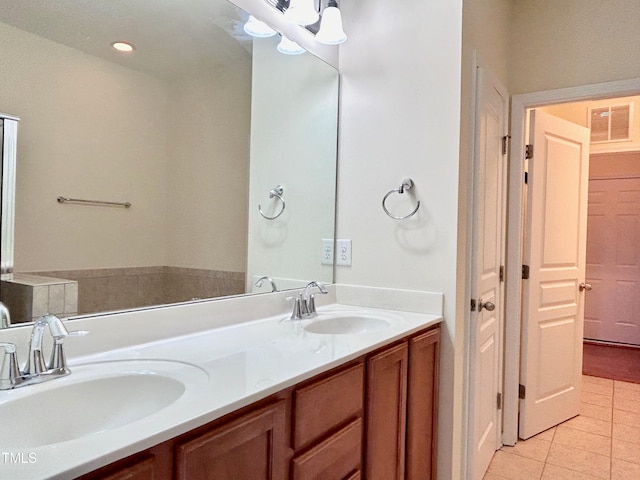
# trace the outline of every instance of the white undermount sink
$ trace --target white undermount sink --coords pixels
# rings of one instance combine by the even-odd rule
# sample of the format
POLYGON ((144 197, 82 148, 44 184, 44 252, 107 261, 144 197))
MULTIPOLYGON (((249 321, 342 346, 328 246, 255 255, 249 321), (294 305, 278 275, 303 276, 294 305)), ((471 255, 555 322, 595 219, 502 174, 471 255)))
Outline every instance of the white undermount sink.
POLYGON ((394 316, 369 313, 341 312, 324 312, 302 327, 309 333, 334 335, 355 334, 359 334, 371 332, 388 328, 392 326, 397 320, 394 316))
POLYGON ((191 386, 208 379, 207 373, 197 367, 185 363, 159 360, 128 360, 104 362, 70 367, 72 372, 69 376, 4 392, 0 396, 0 451, 14 451, 18 449, 30 449, 76 439, 117 428, 156 414, 179 400, 191 386))

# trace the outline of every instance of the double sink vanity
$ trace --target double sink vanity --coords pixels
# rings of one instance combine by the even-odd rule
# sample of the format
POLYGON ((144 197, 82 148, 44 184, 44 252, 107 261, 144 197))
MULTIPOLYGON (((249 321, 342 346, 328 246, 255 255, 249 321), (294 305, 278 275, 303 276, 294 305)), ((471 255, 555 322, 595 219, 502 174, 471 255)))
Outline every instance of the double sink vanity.
MULTIPOLYGON (((441 294, 339 285, 331 285, 326 295, 316 295, 317 314, 290 319, 297 299, 292 291, 207 301, 70 320, 64 323, 69 330, 89 331, 87 335, 66 338, 64 347, 70 374, 50 381, 0 391, 0 477, 20 479, 60 478, 111 479, 351 479, 434 478, 439 337, 442 303, 441 294)), ((19 366, 26 362, 31 326, 0 330, 0 342, 16 344, 19 366)), ((43 350, 48 354, 52 346, 45 343, 43 350)))

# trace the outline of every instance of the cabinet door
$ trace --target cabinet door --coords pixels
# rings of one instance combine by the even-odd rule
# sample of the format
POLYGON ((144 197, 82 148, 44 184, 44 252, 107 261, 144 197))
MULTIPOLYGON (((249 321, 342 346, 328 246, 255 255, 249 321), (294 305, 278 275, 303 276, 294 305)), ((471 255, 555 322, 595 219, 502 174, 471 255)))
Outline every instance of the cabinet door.
POLYGON ((437 409, 439 358, 439 344, 440 332, 439 328, 424 333, 413 338, 409 342, 409 359, 408 382, 407 413, 406 480, 436 480, 437 409))
POLYGON ((281 401, 273 405, 256 410, 189 441, 179 444, 176 449, 177 478, 181 480, 218 480, 222 479, 245 480, 281 480, 285 478, 286 467, 285 448, 286 441, 285 434, 285 402, 281 401))
POLYGON ((365 450, 365 478, 372 480, 404 480, 407 382, 408 356, 408 347, 406 342, 392 347, 370 357, 367 362, 366 435, 365 450))

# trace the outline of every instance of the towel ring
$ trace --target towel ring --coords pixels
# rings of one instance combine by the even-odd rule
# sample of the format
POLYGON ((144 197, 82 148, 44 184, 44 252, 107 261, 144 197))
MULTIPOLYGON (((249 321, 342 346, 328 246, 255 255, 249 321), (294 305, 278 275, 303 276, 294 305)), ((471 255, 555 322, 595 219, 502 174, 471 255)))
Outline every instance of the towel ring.
POLYGON ((260 203, 258 206, 259 213, 267 220, 273 220, 277 218, 284 212, 285 208, 285 202, 282 196, 284 191, 284 187, 282 185, 278 185, 272 189, 269 193, 269 198, 273 198, 275 197, 280 201, 282 205, 280 211, 274 216, 269 216, 265 214, 261 208, 260 203))
POLYGON ((406 178, 402 180, 402 184, 396 189, 389 191, 383 198, 382 203, 382 207, 385 213, 390 217, 397 220, 403 220, 411 217, 416 214, 421 205, 419 199, 416 206, 414 210, 408 214, 403 216, 397 216, 390 213, 386 206, 386 200, 391 194, 396 193, 403 194, 405 190, 409 190, 414 186, 413 182, 411 178, 406 178))

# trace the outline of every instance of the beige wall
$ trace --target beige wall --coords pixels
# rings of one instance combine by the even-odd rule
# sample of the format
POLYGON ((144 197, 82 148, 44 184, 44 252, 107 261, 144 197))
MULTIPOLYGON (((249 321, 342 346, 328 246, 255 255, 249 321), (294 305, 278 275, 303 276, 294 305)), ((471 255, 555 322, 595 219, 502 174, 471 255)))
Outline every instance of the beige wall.
POLYGON ((15 266, 20 271, 154 265, 163 262, 166 257, 165 244, 151 241, 166 235, 166 192, 165 188, 168 103, 167 86, 157 80, 0 23, 0 93, 0 110, 21 117, 18 131, 15 266), (58 195, 79 198, 132 202, 132 209, 63 205, 55 202, 58 195))
POLYGON ((164 265, 242 272, 246 271, 247 201, 251 74, 251 55, 247 52, 246 61, 227 65, 217 71, 192 72, 182 80, 170 84, 0 23, 0 61, 0 111, 21 117, 18 134, 15 271, 39 271, 154 266, 164 265), (132 202, 131 209, 57 204, 58 195, 77 198, 132 202))
POLYGON ((251 118, 251 55, 247 52, 245 61, 230 63, 215 71, 193 72, 170 85, 170 114, 167 119, 168 133, 170 140, 170 160, 168 164, 167 191, 170 195, 167 207, 169 228, 168 239, 167 265, 185 267, 245 272, 247 255, 248 183, 249 159, 249 133, 251 118))
POLYGON ((600 143, 590 144, 590 153, 604 153, 611 152, 640 150, 640 96, 636 96, 585 102, 577 102, 550 106, 542 108, 545 112, 583 126, 588 127, 588 116, 589 108, 595 108, 613 105, 631 103, 633 117, 630 129, 630 141, 600 143))
POLYGON ((511 38, 509 52, 510 89, 512 94, 516 94, 640 77, 640 51, 639 44, 640 2, 636 0, 515 0, 514 13, 511 24, 511 38))

